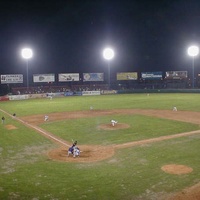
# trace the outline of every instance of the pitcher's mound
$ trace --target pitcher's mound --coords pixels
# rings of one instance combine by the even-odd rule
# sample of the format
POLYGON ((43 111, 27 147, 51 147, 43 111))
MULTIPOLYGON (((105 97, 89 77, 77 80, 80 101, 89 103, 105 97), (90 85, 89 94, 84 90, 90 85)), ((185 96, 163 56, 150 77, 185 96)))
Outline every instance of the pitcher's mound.
POLYGON ((130 127, 130 125, 122 123, 118 123, 114 126, 113 126, 110 124, 102 124, 98 126, 99 129, 108 130, 115 130, 122 129, 126 129, 130 127))
POLYGON ((187 166, 183 165, 169 164, 171 165, 164 165, 161 169, 167 173, 172 174, 179 174, 177 175, 190 173, 194 170, 193 169, 187 166))

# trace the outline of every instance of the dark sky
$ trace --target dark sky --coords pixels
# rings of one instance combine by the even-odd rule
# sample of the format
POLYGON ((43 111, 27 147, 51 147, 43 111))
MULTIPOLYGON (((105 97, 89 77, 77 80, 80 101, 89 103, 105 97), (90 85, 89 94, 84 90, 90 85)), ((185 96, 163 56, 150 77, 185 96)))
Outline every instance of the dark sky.
MULTIPOLYGON (((26 46, 32 47, 35 56, 29 62, 29 72, 35 74, 39 73, 86 72, 103 72, 107 71, 107 64, 102 55, 103 47, 112 46, 115 52, 115 57, 111 62, 112 71, 122 72, 180 70, 191 70, 192 60, 187 54, 187 48, 192 44, 200 44, 200 0, 162 0, 158 1, 154 0, 140 0, 136 1, 132 0, 71 0, 35 0, 31 1, 19 0, 0 0, 0 74, 7 73, 26 73, 26 64, 21 55, 21 49, 26 46)), ((195 64, 196 70, 200 70, 200 60, 196 57, 195 64)))

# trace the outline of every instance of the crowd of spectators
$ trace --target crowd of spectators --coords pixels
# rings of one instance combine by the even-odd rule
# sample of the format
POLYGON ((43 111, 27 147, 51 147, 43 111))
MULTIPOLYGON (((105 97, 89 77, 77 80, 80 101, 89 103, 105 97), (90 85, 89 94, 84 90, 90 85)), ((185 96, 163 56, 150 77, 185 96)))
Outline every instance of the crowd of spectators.
POLYGON ((24 87, 13 87, 12 90, 12 94, 14 95, 31 94, 35 94, 52 93, 67 92, 71 91, 75 92, 82 91, 99 91, 103 90, 108 89, 107 85, 105 84, 101 85, 99 84, 95 85, 96 84, 92 85, 74 85, 70 87, 68 86, 56 86, 52 85, 50 86, 46 86, 28 87, 30 88, 24 87))
MULTIPOLYGON (((14 95, 27 94, 34 94, 53 93, 66 92, 73 91, 71 92, 91 91, 96 91, 109 90, 108 84, 102 83, 97 83, 99 84, 93 83, 94 84, 90 83, 91 84, 85 83, 78 83, 74 84, 70 83, 72 84, 62 85, 56 85, 52 84, 37 86, 26 88, 28 87, 12 87, 11 93, 14 95)), ((137 82, 138 81, 124 81, 113 84, 110 85, 110 89, 118 90, 122 90, 147 89, 187 89, 191 87, 191 84, 186 80, 170 80, 164 81, 160 80, 154 81, 143 81, 145 80, 137 82)))
POLYGON ((24 87, 20 87, 12 88, 12 93, 13 95, 28 94, 38 94, 49 93, 66 92, 71 90, 71 89, 67 87, 55 86, 39 86, 35 87, 28 87, 30 88, 24 87))

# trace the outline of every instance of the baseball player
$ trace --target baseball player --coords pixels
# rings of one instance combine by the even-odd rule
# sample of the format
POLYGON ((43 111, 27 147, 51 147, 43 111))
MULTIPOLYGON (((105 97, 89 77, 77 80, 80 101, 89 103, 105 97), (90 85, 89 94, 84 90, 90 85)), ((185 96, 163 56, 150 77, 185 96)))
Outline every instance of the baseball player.
POLYGON ((71 153, 73 156, 74 151, 74 147, 72 145, 68 150, 68 158, 71 153))
POLYGON ((80 155, 80 149, 76 146, 77 142, 78 141, 75 141, 72 146, 68 149, 68 157, 69 157, 71 153, 73 156, 74 157, 76 157, 80 155))
POLYGON ((3 125, 5 121, 5 117, 3 115, 2 119, 2 123, 3 125))
POLYGON ((177 107, 174 106, 173 109, 173 111, 177 111, 177 107))
POLYGON ((80 155, 80 149, 76 146, 74 147, 73 156, 74 158, 80 155))
POLYGON ((72 145, 68 150, 68 157, 70 154, 74 154, 74 150, 77 144, 77 141, 73 141, 72 139, 73 143, 72 145))
POLYGON ((44 121, 48 121, 49 118, 46 114, 44 117, 44 121))
POLYGON ((111 120, 111 125, 114 127, 118 122, 119 121, 111 120))
POLYGON ((77 145, 77 141, 75 141, 74 143, 73 141, 72 147, 75 147, 77 145))

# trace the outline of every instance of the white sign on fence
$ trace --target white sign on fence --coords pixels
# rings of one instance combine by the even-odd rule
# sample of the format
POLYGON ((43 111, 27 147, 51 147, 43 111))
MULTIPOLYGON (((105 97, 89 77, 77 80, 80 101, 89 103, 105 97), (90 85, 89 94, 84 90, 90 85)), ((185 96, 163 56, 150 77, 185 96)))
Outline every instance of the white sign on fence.
POLYGON ((17 83, 23 83, 23 75, 21 74, 3 74, 5 75, 1 75, 1 84, 9 84, 12 83, 10 84, 14 83, 12 84, 17 83))
POLYGON ((48 82, 46 83, 51 82, 55 82, 55 74, 34 74, 33 77, 33 81, 34 83, 39 82, 48 82))

